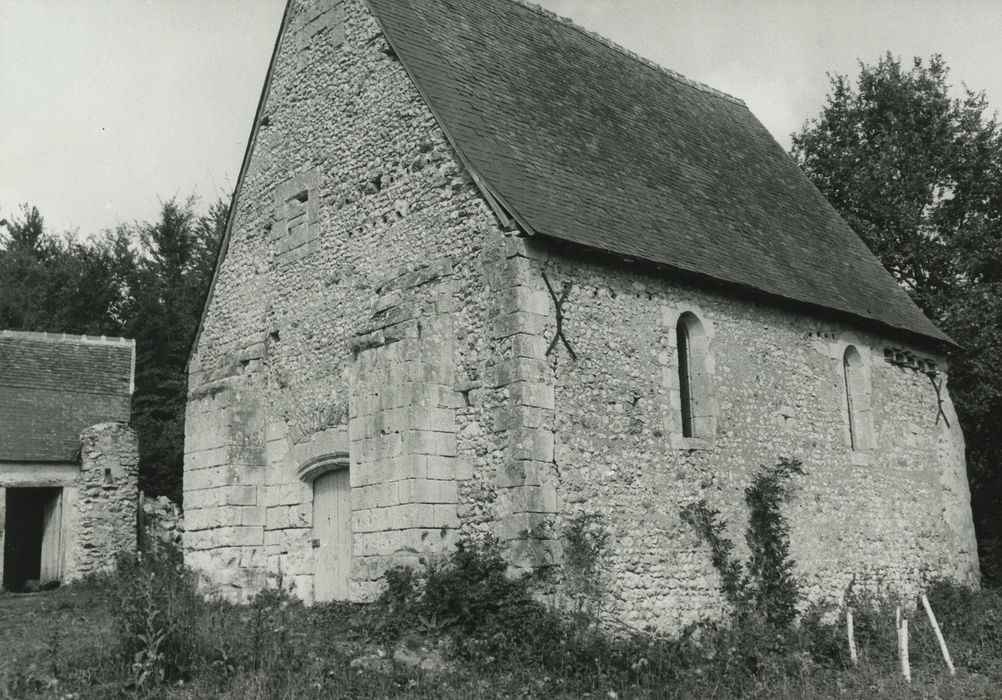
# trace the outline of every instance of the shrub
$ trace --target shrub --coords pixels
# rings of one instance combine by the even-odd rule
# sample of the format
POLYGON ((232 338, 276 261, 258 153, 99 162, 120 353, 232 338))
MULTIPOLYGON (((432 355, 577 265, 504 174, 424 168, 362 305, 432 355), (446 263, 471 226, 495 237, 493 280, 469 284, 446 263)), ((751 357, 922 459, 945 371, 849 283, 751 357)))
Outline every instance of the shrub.
POLYGON ((251 644, 250 669, 263 680, 266 697, 282 697, 281 690, 290 685, 310 658, 307 636, 304 630, 298 629, 297 622, 303 618, 303 603, 289 592, 280 574, 275 588, 268 588, 260 591, 250 600, 251 644))
POLYGON ((997 671, 1002 664, 1002 591, 994 589, 975 590, 947 579, 937 579, 930 584, 927 595, 943 634, 946 639, 955 663, 971 670, 987 671, 991 668, 997 671))
MULTIPOLYGON (((465 660, 497 669, 498 665, 521 672, 529 668, 541 670, 540 675, 564 678, 598 679, 613 675, 631 680, 655 671, 666 672, 676 657, 667 653, 675 647, 665 639, 625 629, 617 637, 593 624, 580 625, 580 617, 567 615, 540 603, 533 595, 538 579, 530 574, 511 578, 498 541, 488 537, 479 539, 467 538, 460 541, 455 551, 416 570, 399 566, 386 572, 386 586, 374 610, 375 627, 384 633, 384 639, 398 637, 410 629, 451 637, 455 653, 465 660)), ((596 536, 586 535, 598 551, 602 528, 595 529, 596 536)), ((589 570, 598 558, 584 557, 582 569, 589 570)), ((595 527, 595 519, 588 519, 588 527, 595 527)))
POLYGON ((829 668, 848 668, 851 664, 846 633, 843 626, 844 614, 839 616, 834 606, 823 604, 811 604, 800 617, 798 632, 800 643, 809 655, 813 663, 829 668), (833 622, 826 622, 826 618, 833 619, 833 622))
POLYGON ((709 544, 711 551, 711 561, 721 578, 722 590, 726 599, 740 614, 746 607, 747 593, 742 564, 732 557, 733 543, 724 534, 726 525, 719 517, 719 511, 709 508, 704 499, 685 507, 681 513, 682 520, 691 525, 709 544))
POLYGON ((528 609, 535 608, 528 577, 508 578, 507 566, 496 538, 486 538, 478 542, 467 539, 460 542, 451 556, 432 562, 423 573, 422 611, 425 615, 450 622, 450 627, 466 635, 473 635, 495 627, 504 620, 520 616, 528 609))
POLYGON ((455 550, 447 556, 427 562, 422 570, 415 571, 406 567, 396 567, 386 572, 387 585, 378 602, 374 626, 377 635, 384 639, 397 637, 406 629, 421 629, 427 633, 451 635, 460 656, 482 659, 510 658, 538 646, 538 637, 549 635, 549 627, 539 625, 550 613, 544 606, 533 599, 532 576, 508 577, 507 568, 499 543, 492 537, 477 539, 468 537, 460 540, 455 550))
MULTIPOLYGON (((898 663, 896 617, 896 608, 899 601, 883 597, 877 597, 869 593, 850 591, 846 598, 846 605, 853 611, 854 625, 854 636, 860 660, 876 665, 893 666, 898 663)), ((840 624, 844 626, 844 611, 840 617, 840 624)), ((912 638, 914 643, 914 628, 912 638)))
POLYGON ((384 575, 385 587, 376 603, 375 609, 369 610, 365 621, 373 637, 384 641, 396 639, 407 630, 417 628, 420 610, 418 596, 419 577, 412 568, 400 565, 387 570, 384 575))

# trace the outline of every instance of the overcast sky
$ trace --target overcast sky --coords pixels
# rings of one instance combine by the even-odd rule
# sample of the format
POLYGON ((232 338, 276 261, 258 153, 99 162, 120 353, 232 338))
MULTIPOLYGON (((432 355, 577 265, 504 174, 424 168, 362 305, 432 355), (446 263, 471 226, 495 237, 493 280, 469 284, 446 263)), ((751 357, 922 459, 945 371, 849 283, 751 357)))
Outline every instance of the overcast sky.
MULTIPOLYGON (((196 193, 208 202, 233 189, 285 0, 0 0, 0 218, 24 201, 38 206, 53 231, 76 229, 84 235, 124 222, 155 219, 161 200, 196 193)), ((905 58, 943 53, 954 83, 985 90, 993 107, 1002 106, 1002 72, 997 50, 1002 43, 1002 9, 996 0, 626 0, 541 0, 540 4, 671 69, 742 98, 785 148, 789 146, 789 134, 820 111, 828 90, 827 71, 857 75, 857 59, 873 64, 886 50, 905 58)))

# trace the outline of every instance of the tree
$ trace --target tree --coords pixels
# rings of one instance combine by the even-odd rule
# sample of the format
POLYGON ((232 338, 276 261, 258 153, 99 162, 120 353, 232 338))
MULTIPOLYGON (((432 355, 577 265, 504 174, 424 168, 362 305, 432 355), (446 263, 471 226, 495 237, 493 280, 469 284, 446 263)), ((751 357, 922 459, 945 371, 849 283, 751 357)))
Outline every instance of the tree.
POLYGON ((1002 583, 1002 300, 1002 136, 994 114, 989 114, 985 94, 963 88, 960 98, 951 96, 947 67, 941 55, 932 55, 927 64, 917 57, 907 69, 889 53, 872 66, 860 63, 860 73, 854 85, 846 75, 829 76, 832 88, 820 115, 793 135, 792 154, 809 177, 919 305, 938 325, 964 347, 951 355, 951 390, 967 441, 969 478, 985 581, 1002 583))
POLYGON ((107 233, 82 243, 70 236, 55 238, 45 230, 43 218, 36 208, 23 205, 20 218, 0 221, 0 328, 94 335, 116 335, 121 333, 129 291, 127 281, 134 267, 135 258, 125 232, 107 233))
POLYGON ((138 225, 133 232, 141 242, 141 251, 132 285, 134 295, 125 332, 137 342, 136 389, 133 400, 133 425, 138 434, 140 447, 140 487, 151 495, 166 495, 180 504, 182 495, 184 421, 187 391, 187 362, 191 344, 201 313, 228 213, 228 204, 217 201, 205 216, 196 215, 194 197, 180 203, 173 199, 162 204, 160 220, 138 225))
POLYGON ((0 328, 94 335, 122 335, 137 340, 136 385, 132 405, 132 424, 138 434, 140 454, 140 487, 149 495, 166 495, 181 502, 185 404, 187 391, 186 361, 209 285, 228 212, 228 204, 218 200, 203 217, 195 214, 195 198, 180 203, 173 199, 163 204, 158 222, 138 223, 81 242, 72 236, 54 237, 45 230, 44 219, 35 207, 22 206, 20 216, 0 220, 0 328))

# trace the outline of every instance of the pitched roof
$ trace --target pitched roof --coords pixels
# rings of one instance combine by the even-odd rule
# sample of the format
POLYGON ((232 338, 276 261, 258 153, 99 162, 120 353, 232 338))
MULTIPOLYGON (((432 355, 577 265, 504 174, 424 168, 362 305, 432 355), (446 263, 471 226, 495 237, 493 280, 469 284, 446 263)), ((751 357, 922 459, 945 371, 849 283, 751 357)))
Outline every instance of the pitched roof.
POLYGON ((742 102, 653 65, 549 13, 509 0, 368 0, 389 42, 485 194, 528 231, 663 265, 737 287, 871 321, 886 327, 942 341, 950 340, 929 321, 742 102))
POLYGON ((76 460, 80 448, 79 435, 84 428, 103 422, 129 422, 134 366, 135 341, 116 338, 101 338, 6 331, 0 331, 0 461, 31 462, 67 462, 76 460))

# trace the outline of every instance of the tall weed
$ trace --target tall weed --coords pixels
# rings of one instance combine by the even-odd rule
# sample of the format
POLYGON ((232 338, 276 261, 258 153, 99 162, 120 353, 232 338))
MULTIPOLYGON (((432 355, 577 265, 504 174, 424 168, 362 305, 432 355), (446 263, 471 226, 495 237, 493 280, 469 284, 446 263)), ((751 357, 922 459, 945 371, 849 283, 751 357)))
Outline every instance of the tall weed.
POLYGON ((195 624, 204 609, 204 603, 197 591, 197 576, 184 566, 180 551, 174 547, 164 547, 145 553, 119 555, 116 575, 113 579, 114 619, 119 645, 119 654, 137 687, 148 687, 188 677, 201 656, 195 624))

